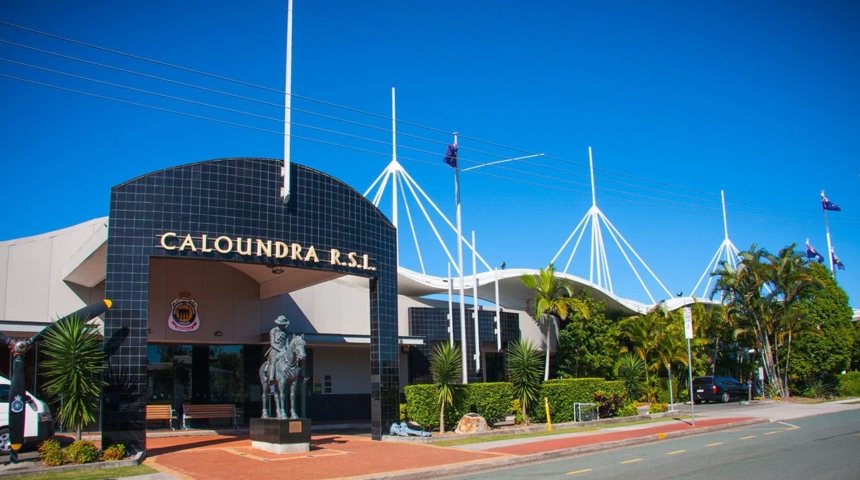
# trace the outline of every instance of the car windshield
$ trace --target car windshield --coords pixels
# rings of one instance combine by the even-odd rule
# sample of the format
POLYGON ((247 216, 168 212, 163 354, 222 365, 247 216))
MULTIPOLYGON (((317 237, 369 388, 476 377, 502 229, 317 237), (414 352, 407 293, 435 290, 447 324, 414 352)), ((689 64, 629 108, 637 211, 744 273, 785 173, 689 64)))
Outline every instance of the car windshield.
POLYGON ((696 378, 693 380, 693 384, 696 385, 712 384, 714 380, 710 377, 699 377, 701 378, 696 378))

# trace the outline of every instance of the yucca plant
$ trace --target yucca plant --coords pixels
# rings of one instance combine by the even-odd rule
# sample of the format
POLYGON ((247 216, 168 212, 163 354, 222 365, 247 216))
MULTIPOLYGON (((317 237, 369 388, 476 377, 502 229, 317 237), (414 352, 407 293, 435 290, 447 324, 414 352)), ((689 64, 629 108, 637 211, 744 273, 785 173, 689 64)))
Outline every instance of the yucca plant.
POLYGON ((81 440, 82 427, 96 420, 93 412, 97 409, 100 396, 104 383, 101 379, 101 372, 105 369, 104 361, 105 357, 101 341, 95 326, 86 322, 83 318, 73 316, 49 327, 43 338, 40 350, 45 357, 42 361, 42 373, 45 378, 45 388, 49 394, 62 399, 58 415, 60 423, 65 429, 76 431, 76 440, 81 440))
POLYGON ((537 400, 540 391, 542 368, 542 352, 527 340, 518 340, 507 346, 506 357, 508 379, 512 386, 514 398, 518 400, 522 411, 523 421, 528 421, 527 412, 530 405, 537 400))
POLYGON ((621 357, 618 369, 618 378, 623 382, 627 397, 632 401, 640 399, 644 393, 643 382, 647 369, 644 361, 632 353, 628 353, 621 357))
POLYGON ((440 433, 444 433, 445 429, 445 406, 453 404, 455 389, 460 380, 461 356, 461 352, 459 346, 448 344, 450 343, 442 343, 436 345, 431 355, 430 362, 430 370, 433 380, 437 387, 437 397, 440 407, 440 433))

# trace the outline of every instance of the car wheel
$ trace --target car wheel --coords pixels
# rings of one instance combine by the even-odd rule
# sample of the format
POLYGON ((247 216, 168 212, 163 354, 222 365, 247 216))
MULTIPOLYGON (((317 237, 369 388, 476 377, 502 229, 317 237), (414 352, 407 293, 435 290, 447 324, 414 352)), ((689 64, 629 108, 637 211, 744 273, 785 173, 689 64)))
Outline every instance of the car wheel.
POLYGON ((0 429, 0 455, 8 455, 11 453, 11 449, 9 433, 9 429, 6 427, 0 429))
POLYGON ((720 398, 722 403, 727 403, 730 401, 730 397, 728 392, 723 392, 720 398))

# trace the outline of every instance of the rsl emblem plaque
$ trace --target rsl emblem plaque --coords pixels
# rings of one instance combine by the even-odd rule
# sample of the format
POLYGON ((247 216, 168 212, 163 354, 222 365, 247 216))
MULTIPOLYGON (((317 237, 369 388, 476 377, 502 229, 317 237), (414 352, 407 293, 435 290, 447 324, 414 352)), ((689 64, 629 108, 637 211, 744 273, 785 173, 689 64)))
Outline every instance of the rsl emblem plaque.
POLYGON ((200 319, 198 311, 198 304, 191 296, 190 292, 181 292, 178 297, 171 302, 171 309, 168 321, 168 325, 171 330, 182 332, 192 332, 198 330, 200 323, 200 319))

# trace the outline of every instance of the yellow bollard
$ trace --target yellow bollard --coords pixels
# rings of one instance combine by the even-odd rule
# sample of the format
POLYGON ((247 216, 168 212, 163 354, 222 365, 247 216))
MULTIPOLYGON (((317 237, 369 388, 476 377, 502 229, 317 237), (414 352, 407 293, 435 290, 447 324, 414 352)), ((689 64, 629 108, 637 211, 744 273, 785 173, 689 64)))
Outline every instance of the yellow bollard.
POLYGON ((547 430, 548 432, 552 432, 552 423, 549 404, 548 399, 547 397, 544 398, 545 402, 545 408, 547 420, 547 430))

